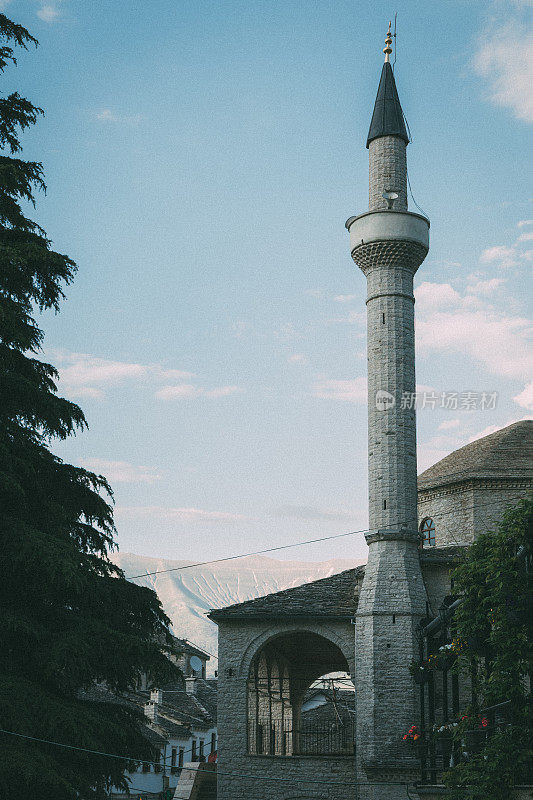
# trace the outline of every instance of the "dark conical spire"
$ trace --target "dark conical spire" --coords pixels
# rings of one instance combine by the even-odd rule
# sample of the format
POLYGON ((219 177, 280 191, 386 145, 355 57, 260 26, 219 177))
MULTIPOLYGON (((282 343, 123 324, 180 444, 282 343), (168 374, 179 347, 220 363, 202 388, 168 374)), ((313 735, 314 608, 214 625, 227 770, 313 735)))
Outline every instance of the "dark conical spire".
POLYGON ((396 136, 404 140, 408 144, 409 140, 391 65, 388 60, 383 65, 381 76, 366 145, 368 149, 371 141, 379 137, 388 136, 396 136))

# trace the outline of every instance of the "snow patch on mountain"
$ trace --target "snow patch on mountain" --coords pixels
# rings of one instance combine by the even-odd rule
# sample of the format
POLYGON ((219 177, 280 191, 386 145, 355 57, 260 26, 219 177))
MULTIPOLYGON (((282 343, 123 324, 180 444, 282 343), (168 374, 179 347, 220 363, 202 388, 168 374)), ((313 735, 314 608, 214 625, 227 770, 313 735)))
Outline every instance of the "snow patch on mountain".
MULTIPOLYGON (((262 556, 251 556, 235 561, 196 566, 191 561, 175 561, 147 557, 129 553, 115 553, 112 557, 128 578, 135 576, 136 584, 148 586, 157 592, 164 609, 172 621, 174 633, 181 638, 185 638, 215 656, 217 652, 217 626, 205 616, 211 609, 217 609, 314 581, 356 566, 363 562, 353 559, 336 559, 320 562, 284 561, 262 556)), ((218 667, 214 657, 209 665, 211 673, 218 667)))

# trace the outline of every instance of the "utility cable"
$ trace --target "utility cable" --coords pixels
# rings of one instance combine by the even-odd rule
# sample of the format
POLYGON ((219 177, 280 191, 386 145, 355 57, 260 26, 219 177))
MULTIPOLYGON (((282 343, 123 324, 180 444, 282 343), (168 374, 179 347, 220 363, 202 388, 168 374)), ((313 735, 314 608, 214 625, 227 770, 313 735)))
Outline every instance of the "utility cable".
MULTIPOLYGON (((58 742, 56 741, 31 736, 4 729, 0 729, 0 733, 13 736, 27 740, 54 745, 63 748, 117 759, 132 762, 150 764, 160 764, 161 762, 143 760, 131 757, 104 752, 58 742)), ((217 770, 217 774, 225 775, 235 777, 251 778, 255 780, 268 780, 282 782, 293 782, 290 778, 286 778, 267 776, 259 776, 255 775, 221 771, 217 770)), ((361 782, 339 782, 327 780, 313 779, 306 779, 302 779, 307 783, 312 783, 343 786, 368 785, 361 782)), ((409 784, 404 782, 391 782, 386 785, 397 786, 409 786, 409 784)), ((187 767, 193 771, 197 771, 202 768, 200 763, 197 767, 187 767)), ((384 785, 386 783, 377 783, 373 785, 384 785)))
MULTIPOLYGON (((316 543, 363 533, 370 533, 373 531, 366 529, 349 532, 300 542, 263 549, 247 553, 229 556, 217 559, 185 565, 178 567, 161 570, 157 570, 132 576, 127 576, 126 580, 132 580, 157 574, 186 570, 191 568, 229 561, 237 559, 291 548, 307 544, 316 543)), ((390 525, 388 527, 394 527, 390 525)))
MULTIPOLYGON (((297 542, 256 551, 228 556, 223 558, 179 566, 162 570, 156 570, 132 576, 126 576, 126 580, 132 580, 145 577, 149 577, 153 575, 185 570, 197 567, 258 555, 324 541, 327 541, 359 534, 369 534, 387 530, 387 528, 396 528, 400 525, 398 523, 382 526, 378 529, 365 529, 314 539, 297 542)), ((440 518, 449 514, 457 514, 457 509, 446 512, 439 512, 438 517, 440 518)), ((483 503, 484 508, 494 505, 502 505, 502 501, 498 500, 491 503, 483 503)), ((473 505, 462 510, 471 512, 476 507, 473 505)), ((452 536, 458 546, 462 546, 452 534, 452 536)))

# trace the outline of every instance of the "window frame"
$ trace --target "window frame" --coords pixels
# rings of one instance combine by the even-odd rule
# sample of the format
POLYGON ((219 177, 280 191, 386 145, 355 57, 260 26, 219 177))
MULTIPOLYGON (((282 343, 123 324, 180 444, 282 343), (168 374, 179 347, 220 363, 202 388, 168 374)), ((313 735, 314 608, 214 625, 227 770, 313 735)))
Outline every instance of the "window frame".
POLYGON ((434 519, 428 515, 422 521, 419 527, 419 531, 422 537, 421 547, 430 546, 428 547, 436 546, 436 527, 434 519))

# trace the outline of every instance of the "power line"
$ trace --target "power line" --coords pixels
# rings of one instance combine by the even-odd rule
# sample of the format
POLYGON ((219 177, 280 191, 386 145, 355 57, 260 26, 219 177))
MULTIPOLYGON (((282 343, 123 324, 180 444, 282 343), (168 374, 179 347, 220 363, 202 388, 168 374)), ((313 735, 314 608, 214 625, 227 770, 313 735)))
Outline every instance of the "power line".
MULTIPOLYGON (((117 759, 125 761, 150 764, 151 765, 156 764, 160 765, 161 762, 149 761, 143 760, 129 756, 118 755, 67 744, 31 736, 3 729, 0 729, 0 733, 10 735, 28 740, 49 744, 64 748, 117 759)), ((259 776, 255 775, 221 771, 217 770, 217 774, 235 777, 243 777, 261 781, 268 780, 282 782, 294 782, 289 778, 285 778, 269 776, 259 776)), ((363 782, 337 782, 328 780, 312 779, 303 778, 306 783, 312 783, 343 786, 370 785, 363 782)), ((402 786, 408 787, 410 784, 403 782, 390 782, 385 785, 402 786)), ((186 767, 192 771, 197 771, 202 768, 200 763, 197 767, 186 767)), ((384 785, 385 783, 376 783, 375 785, 384 785)))
POLYGON ((193 642, 189 639, 187 639, 183 640, 187 643, 200 650, 204 653, 218 660, 218 656, 206 650, 199 645, 193 642))
POLYGON ((291 544, 278 546, 241 554, 229 556, 217 559, 185 565, 178 567, 161 570, 157 570, 132 576, 127 576, 126 580, 132 580, 143 577, 147 577, 152 575, 184 570, 207 565, 224 562, 237 559, 291 548, 307 544, 316 543, 363 533, 372 533, 367 529, 349 532, 320 538, 298 542, 291 544))
MULTIPOLYGON (((132 576, 126 576, 127 581, 145 577, 149 577, 153 575, 185 570, 201 566, 224 562, 261 554, 288 549, 314 543, 322 542, 359 534, 370 534, 385 530, 388 528, 396 528, 406 523, 397 523, 383 526, 378 529, 365 529, 308 540, 293 543, 225 557, 181 566, 162 570, 156 570, 132 576)), ((440 518, 449 514, 457 514, 457 509, 446 512, 439 512, 438 517, 440 518)), ((484 508, 494 505, 502 505, 502 501, 498 500, 491 503, 483 503, 484 508)), ((471 511, 476 507, 473 505, 464 509, 466 511, 471 511)), ((461 546, 455 537, 452 532, 451 534, 458 546, 461 546)))

